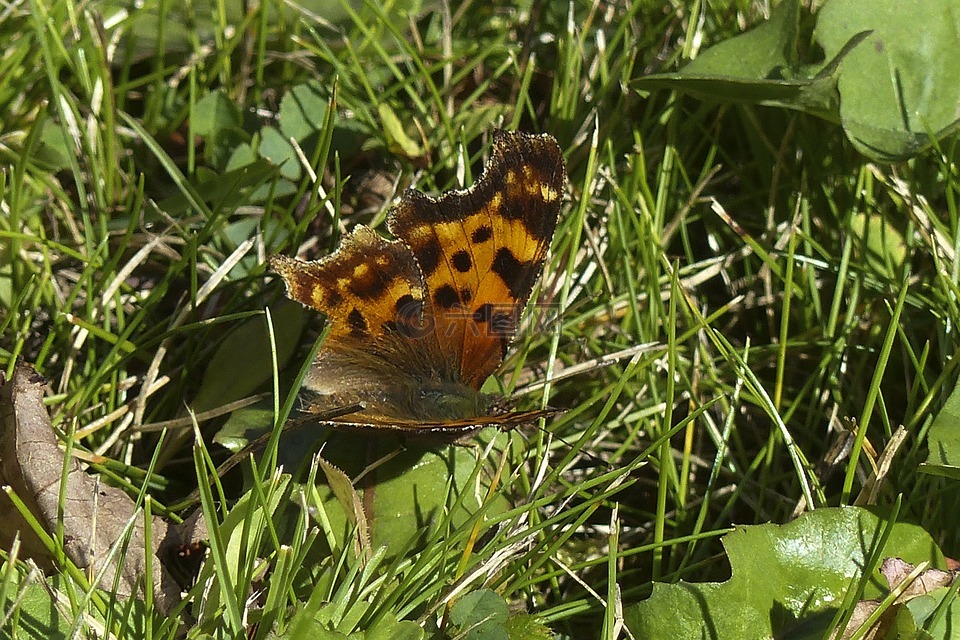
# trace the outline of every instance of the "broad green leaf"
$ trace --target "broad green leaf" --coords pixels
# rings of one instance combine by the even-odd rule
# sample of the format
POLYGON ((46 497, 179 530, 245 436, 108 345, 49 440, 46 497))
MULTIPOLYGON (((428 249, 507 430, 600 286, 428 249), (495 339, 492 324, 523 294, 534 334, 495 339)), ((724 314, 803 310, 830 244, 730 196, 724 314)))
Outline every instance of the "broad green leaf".
POLYGON ((69 155, 75 153, 74 143, 66 135, 63 128, 50 119, 45 119, 43 123, 43 129, 41 133, 41 142, 34 152, 36 159, 48 165, 52 171, 69 168, 69 155))
POLYGON ((213 91, 205 96, 196 103, 193 111, 191 124, 195 133, 202 136, 214 136, 220 131, 226 128, 240 127, 242 123, 238 105, 221 91, 213 91))
POLYGON ((278 168, 281 175, 290 180, 296 182, 301 176, 301 162, 291 142, 279 131, 275 127, 266 126, 261 129, 261 139, 258 149, 258 153, 278 168))
MULTIPOLYGON (((276 169, 266 160, 259 159, 254 162, 228 170, 224 173, 209 171, 197 171, 196 190, 206 202, 213 204, 215 208, 233 210, 242 205, 247 205, 256 202, 253 194, 261 189, 270 187, 265 182, 275 178, 276 169)), ((170 214, 190 212, 192 206, 188 198, 183 193, 177 193, 162 200, 158 205, 159 209, 170 214)))
MULTIPOLYGON (((485 493, 489 478, 484 473, 479 477, 480 489, 467 483, 479 462, 478 455, 482 450, 478 447, 452 446, 441 448, 431 447, 427 450, 408 444, 408 449, 386 463, 377 472, 378 483, 364 490, 365 497, 373 490, 374 510, 371 524, 373 548, 384 545, 397 551, 410 542, 419 540, 430 526, 446 512, 452 500, 463 494, 464 498, 461 508, 450 515, 454 526, 464 521, 479 508, 480 496, 485 493)), ((495 515, 509 506, 502 496, 498 496, 490 514, 495 515)), ((502 442, 504 446, 511 434, 496 434, 502 442)))
POLYGON ((237 146, 232 153, 230 158, 225 168, 228 171, 236 170, 247 166, 255 162, 258 158, 255 150, 248 143, 244 143, 237 146))
MULTIPOLYGON (((362 478, 355 488, 366 506, 372 549, 387 547, 389 557, 419 543, 441 519, 449 517, 453 527, 463 523, 480 507, 480 499, 489 480, 483 471, 477 479, 478 486, 469 481, 478 464, 479 446, 444 446, 413 437, 403 439, 386 432, 359 432, 308 425, 284 435, 281 441, 280 460, 288 470, 307 464, 318 440, 325 439, 323 458, 344 471, 349 478, 362 478), (447 515, 457 497, 463 497, 460 506, 447 515)), ((328 485, 318 483, 317 496, 340 544, 350 540, 355 527, 328 485)), ((498 496, 488 510, 492 516, 509 507, 505 498, 498 496)), ((512 434, 495 433, 500 442, 493 455, 497 456, 512 434)))
POLYGON ((417 158, 423 155, 423 151, 420 145, 407 134, 401 122, 391 107, 386 103, 379 103, 378 112, 383 130, 388 140, 388 148, 391 152, 400 153, 409 158, 417 158))
POLYGON ((861 152, 868 156, 890 161, 910 157, 937 139, 956 129, 960 99, 960 65, 948 62, 960 59, 960 14, 955 0, 929 0, 907 3, 896 0, 876 0, 866 3, 859 0, 829 0, 818 13, 815 37, 830 58, 856 33, 868 30, 873 32, 843 60, 839 77, 840 115, 846 133, 861 152))
POLYGON ((213 439, 215 443, 228 449, 233 452, 238 452, 251 442, 262 435, 272 427, 275 419, 272 398, 266 398, 258 402, 231 412, 229 418, 215 433, 213 439))
POLYGON ((414 622, 409 620, 399 620, 390 616, 382 616, 364 635, 364 640, 422 640, 427 636, 422 628, 414 622))
POLYGON ((890 162, 908 158, 960 128, 960 65, 943 63, 960 58, 960 15, 953 0, 907 3, 885 0, 866 3, 855 0, 829 0, 818 13, 814 37, 824 50, 825 62, 806 63, 800 59, 798 48, 799 1, 786 0, 775 8, 768 21, 746 33, 713 46, 677 73, 651 75, 636 82, 639 89, 669 88, 706 99, 784 107, 800 110, 841 125, 846 135, 861 153, 876 160, 890 162))
MULTIPOLYGON (((275 485, 269 487, 266 503, 262 502, 261 496, 254 492, 248 492, 243 495, 224 517, 222 524, 218 524, 220 534, 226 545, 224 555, 227 564, 226 573, 236 580, 240 577, 242 570, 251 558, 256 558, 262 551, 260 545, 263 541, 259 536, 266 535, 266 520, 277 521, 277 512, 287 504, 283 499, 286 494, 290 476, 283 475, 278 477, 275 485)), ((205 593, 203 601, 194 603, 198 611, 202 610, 208 616, 215 616, 218 608, 223 605, 222 590, 234 589, 236 585, 224 585, 214 578, 216 572, 213 565, 216 560, 212 555, 203 565, 197 581, 201 583, 209 581, 210 587, 205 593)))
POLYGON ((900 275, 906 256, 906 246, 902 234, 881 215, 869 215, 862 212, 853 216, 851 223, 851 230, 861 243, 860 247, 866 262, 875 273, 887 279, 892 280, 900 275))
POLYGON ((523 612, 519 612, 512 615, 503 625, 509 636, 510 640, 551 640, 556 637, 550 629, 545 625, 535 616, 523 612))
POLYGON ((682 70, 687 74, 720 77, 737 77, 774 80, 790 80, 797 79, 798 60, 796 51, 800 5, 798 0, 785 0, 775 7, 767 21, 741 35, 719 43, 705 50, 682 70))
POLYGON ((311 81, 295 87, 285 95, 281 101, 278 119, 281 132, 287 137, 302 141, 321 128, 329 103, 319 82, 311 81))
POLYGON ((13 305, 13 289, 11 281, 12 277, 12 267, 9 263, 4 265, 0 266, 0 303, 6 309, 10 309, 13 305))
POLYGON ((930 427, 927 440, 929 451, 927 459, 920 467, 924 472, 960 479, 960 385, 956 385, 954 389, 930 427))
POLYGON ((398 619, 389 615, 382 615, 375 624, 366 630, 360 630, 347 634, 333 629, 333 611, 337 606, 333 603, 325 603, 318 612, 308 605, 299 609, 292 617, 285 632, 281 634, 271 633, 267 638, 280 639, 295 639, 306 638, 324 640, 423 640, 426 636, 421 627, 413 621, 398 619))
MULTIPOLYGON (((678 72, 652 75, 638 80, 637 85, 640 89, 670 88, 705 99, 791 108, 813 113, 821 117, 837 121, 838 101, 835 72, 848 49, 843 49, 828 63, 811 69, 801 66, 797 52, 799 4, 796 0, 786 0, 774 9, 769 20, 744 34, 714 45, 678 72)), ((852 45, 860 40, 854 36, 852 45)))
POLYGON ((242 130, 242 118, 238 105, 221 91, 214 91, 203 97, 194 107, 191 124, 194 132, 204 138, 203 153, 213 167, 222 168, 227 165, 237 145, 248 142, 250 136, 242 130))
POLYGON ((504 626, 509 617, 509 608, 503 597, 488 589, 481 589, 464 595, 451 609, 450 619, 461 631, 466 640, 509 640, 509 635, 504 626))
MULTIPOLYGON (((15 620, 18 637, 36 640, 45 640, 49 638, 68 638, 73 620, 59 605, 60 599, 68 597, 61 592, 63 580, 59 575, 52 575, 45 584, 37 582, 19 585, 23 592, 7 594, 17 598, 14 616, 0 630, 0 637, 6 638, 5 630, 15 620)), ((0 600, 0 620, 5 619, 14 605, 13 599, 0 600)))
POLYGON ((339 503, 345 514, 348 523, 351 528, 356 530, 358 544, 365 545, 369 539, 368 534, 369 528, 361 497, 351 482, 350 478, 341 470, 320 457, 318 463, 326 480, 326 483, 339 503))
MULTIPOLYGON (((724 583, 699 583, 655 584, 649 599, 625 608, 625 621, 636 638, 715 638, 822 637, 847 591, 860 583, 863 569, 885 524, 873 511, 855 507, 818 509, 784 525, 741 526, 723 538, 731 567, 732 577, 724 583)), ((926 561, 942 567, 944 560, 932 539, 922 528, 910 524, 896 523, 880 557, 899 557, 914 563, 926 561)), ((884 583, 876 568, 861 599, 877 598, 883 593, 877 585, 884 583)))
POLYGON ((925 629, 931 638, 954 638, 956 630, 960 628, 960 606, 954 595, 955 588, 941 587, 921 596, 915 597, 908 601, 899 613, 898 618, 905 621, 905 625, 915 630, 925 629), (949 597, 950 601, 944 609, 937 615, 938 610, 949 597))

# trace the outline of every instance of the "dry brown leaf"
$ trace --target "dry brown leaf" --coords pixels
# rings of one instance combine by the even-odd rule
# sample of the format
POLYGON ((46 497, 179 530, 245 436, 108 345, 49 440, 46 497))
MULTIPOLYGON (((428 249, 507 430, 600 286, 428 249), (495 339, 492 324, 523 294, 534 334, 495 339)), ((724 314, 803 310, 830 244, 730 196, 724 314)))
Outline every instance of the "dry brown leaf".
MULTIPOLYGON (((51 537, 56 536, 64 458, 42 400, 45 380, 28 365, 18 363, 11 380, 0 386, 0 483, 16 494, 51 537)), ((122 539, 129 523, 133 521, 126 551, 123 555, 117 596, 142 596, 146 554, 143 513, 129 496, 120 489, 101 483, 98 477, 87 474, 73 458, 67 464, 62 521, 64 546, 68 558, 93 579, 106 563, 112 546, 122 539)), ((152 517, 152 538, 154 602, 162 611, 169 611, 180 599, 180 588, 163 562, 177 548, 206 534, 202 519, 189 519, 183 525, 172 527, 159 517, 152 517)), ((33 558, 42 568, 53 569, 53 558, 4 491, 0 493, 0 543, 7 549, 18 532, 22 540, 21 555, 33 558)), ((100 584, 101 588, 112 589, 119 554, 109 564, 100 584)))
MULTIPOLYGON (((864 640, 872 640, 886 637, 892 626, 901 607, 910 600, 918 596, 924 595, 935 589, 951 585, 958 575, 958 571, 945 571, 937 569, 927 569, 914 578, 903 590, 891 606, 887 608, 864 636, 864 640)), ((891 591, 901 587, 905 580, 910 580, 916 566, 899 558, 887 558, 882 563, 880 569, 886 580, 891 591)), ((854 613, 840 637, 843 640, 851 637, 867 620, 872 613, 881 605, 878 600, 862 600, 855 605, 854 613)))

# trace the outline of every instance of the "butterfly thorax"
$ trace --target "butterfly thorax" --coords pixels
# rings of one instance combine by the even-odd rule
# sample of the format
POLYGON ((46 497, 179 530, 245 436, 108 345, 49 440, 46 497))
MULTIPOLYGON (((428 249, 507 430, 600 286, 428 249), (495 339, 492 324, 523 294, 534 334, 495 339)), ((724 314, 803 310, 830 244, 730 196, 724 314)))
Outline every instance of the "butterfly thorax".
POLYGON ((442 383, 433 385, 426 385, 420 389, 413 410, 421 420, 457 420, 476 417, 487 413, 490 402, 488 397, 465 385, 452 383, 442 383))

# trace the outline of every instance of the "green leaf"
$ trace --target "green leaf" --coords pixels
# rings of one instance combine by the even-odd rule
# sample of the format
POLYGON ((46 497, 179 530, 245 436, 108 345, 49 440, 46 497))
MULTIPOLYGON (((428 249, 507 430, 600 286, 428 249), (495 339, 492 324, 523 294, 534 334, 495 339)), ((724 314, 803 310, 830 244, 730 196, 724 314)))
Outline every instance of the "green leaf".
MULTIPOLYGON (((428 451, 408 444, 409 449, 385 463, 377 472, 378 482, 375 488, 372 524, 372 540, 374 548, 385 545, 390 549, 397 549, 421 538, 429 525, 446 511, 451 497, 469 492, 459 510, 453 513, 451 517, 454 527, 466 520, 479 506, 479 498, 472 493, 476 490, 467 483, 478 463, 479 448, 454 446, 428 451)), ((510 506, 500 496, 488 513, 495 515, 510 506)))
POLYGON ((908 158, 960 128, 960 65, 946 64, 942 61, 960 59, 960 12, 955 11, 953 0, 933 0, 915 5, 889 0, 866 3, 855 0, 829 0, 819 12, 814 36, 823 49, 827 63, 803 64, 797 50, 799 7, 797 0, 787 0, 776 7, 768 21, 750 31, 711 47, 677 73, 652 75, 637 81, 638 89, 668 88, 706 99, 798 109, 829 121, 841 123, 845 133, 860 152, 874 160, 890 162, 908 158))
POLYGON ((295 87, 285 95, 281 101, 278 119, 280 130, 285 137, 303 141, 310 135, 319 131, 324 122, 325 115, 329 105, 319 82, 311 81, 295 87))
POLYGON ((464 595, 451 609, 450 620, 464 633, 463 637, 468 640, 509 640, 509 635, 503 625, 509 619, 509 608, 503 597, 488 589, 481 589, 464 595))
MULTIPOLYGON (((219 534, 225 545, 222 553, 226 566, 219 568, 223 573, 237 579, 248 566, 252 558, 256 558, 261 551, 259 546, 262 541, 259 536, 265 535, 267 521, 276 521, 279 513, 286 504, 287 487, 290 481, 289 476, 281 475, 275 481, 271 480, 270 491, 266 493, 266 502, 261 501, 263 495, 253 491, 245 493, 223 518, 222 524, 218 524, 219 534)), ((218 560, 213 553, 203 565, 197 581, 203 583, 209 580, 211 585, 204 595, 204 610, 208 616, 216 616, 217 609, 222 606, 226 597, 236 588, 236 584, 225 584, 212 578, 218 573, 215 565, 218 560)))
MULTIPOLYGON (((270 187, 263 182, 275 176, 276 168, 264 160, 256 160, 255 162, 219 173, 212 171, 198 171, 195 190, 202 194, 205 202, 213 203, 217 209, 234 209, 242 204, 249 204, 256 201, 254 194, 263 189, 270 187)), ((158 208, 169 213, 182 213, 191 210, 192 205, 189 198, 183 193, 177 193, 158 202, 158 208)))
MULTIPOLYGON (((34 639, 63 638, 69 637, 72 623, 71 617, 65 613, 59 605, 59 598, 66 597, 61 591, 64 579, 57 575, 49 577, 46 584, 37 582, 19 585, 23 592, 7 594, 19 598, 16 608, 16 615, 10 620, 16 620, 16 629, 19 637, 34 639)), ((0 600, 0 619, 4 619, 13 604, 13 600, 0 600)), ((11 622, 7 622, 3 628, 8 629, 11 622)), ((0 637, 8 637, 0 632, 0 637)))
POLYGON ((928 434, 928 446, 929 450, 927 460, 919 466, 924 472, 960 479, 960 385, 957 385, 931 425, 928 434))
POLYGON ((326 483, 339 503, 345 514, 350 527, 356 530, 359 544, 365 544, 369 540, 368 535, 369 525, 364 511, 362 498, 353 485, 349 477, 341 470, 320 457, 318 463, 326 479, 326 483))
POLYGON ((509 636, 510 640, 550 640, 555 637, 551 630, 539 620, 536 616, 521 612, 512 615, 503 625, 509 636))
MULTIPOLYGON (((709 637, 727 638, 796 637, 789 634, 803 630, 803 637, 822 638, 848 589, 856 586, 885 522, 870 510, 850 507, 817 509, 785 525, 740 526, 722 539, 731 564, 732 577, 724 583, 701 583, 655 584, 650 599, 624 608, 626 624, 635 637, 666 638, 700 638, 709 629, 709 637)), ((893 526, 881 557, 899 557, 915 563, 927 560, 942 567, 943 558, 930 536, 916 525, 898 523, 893 526)), ((865 589, 863 599, 880 596, 880 575, 874 566, 874 579, 865 589)))
POLYGON ((705 50, 694 60, 684 68, 684 72, 691 75, 779 80, 790 80, 796 77, 797 59, 796 50, 800 4, 798 0, 786 0, 774 8, 768 20, 748 32, 717 44, 705 50))
POLYGON ((69 168, 69 155, 75 153, 74 143, 66 135, 63 128, 52 120, 44 119, 40 145, 34 150, 35 158, 40 162, 45 163, 53 171, 69 168))
MULTIPOLYGON (((439 446, 428 437, 402 438, 387 432, 372 433, 309 425, 284 434, 280 444, 280 462, 289 470, 309 463, 309 454, 319 439, 325 438, 324 457, 351 478, 364 477, 356 487, 367 510, 371 548, 387 547, 387 558, 419 544, 438 521, 447 517, 452 527, 462 525, 479 507, 487 476, 481 473, 478 481, 473 475, 478 463, 479 447, 455 446, 439 446), (463 499, 451 513, 451 504, 458 496, 463 499)), ((317 483, 317 495, 337 537, 343 543, 354 532, 354 516, 349 518, 329 485, 317 483)), ((487 508, 491 518, 511 506, 505 497, 498 495, 487 508)), ((495 433, 499 443, 495 451, 501 451, 513 434, 495 433)))
POLYGON ((254 149, 247 143, 243 143, 236 146, 231 155, 225 168, 228 171, 240 169, 254 163, 258 158, 254 149))
POLYGON ((364 635, 365 640, 422 640, 427 636, 422 628, 414 622, 407 620, 398 620, 394 617, 388 616, 382 616, 364 635))
POLYGON ((902 267, 907 255, 906 245, 903 236, 893 225, 888 223, 886 216, 859 213, 854 215, 851 221, 851 231, 861 242, 860 246, 867 265, 878 275, 889 280, 894 280, 902 271, 902 267))
POLYGON ((916 629, 924 628, 929 637, 936 638, 953 638, 956 630, 960 628, 960 608, 953 592, 956 588, 942 587, 932 590, 926 594, 910 599, 898 614, 898 618, 909 618, 909 625, 916 629), (939 609, 945 603, 946 607, 937 614, 939 609))
POLYGON ((301 177, 301 163, 294 148, 287 138, 274 127, 266 126, 261 129, 261 140, 258 149, 258 153, 277 167, 283 177, 295 182, 301 177))
POLYGON ((202 136, 214 136, 220 131, 226 128, 240 127, 242 123, 238 105, 221 91, 213 91, 197 102, 193 111, 191 124, 195 133, 202 136))
POLYGON ((214 91, 204 96, 193 108, 191 123, 194 133, 205 138, 203 153, 213 167, 220 168, 227 166, 236 146, 249 140, 249 134, 242 130, 242 118, 238 105, 222 91, 214 91))
POLYGON ((213 441, 233 452, 238 452, 251 442, 271 428, 274 422, 273 398, 267 398, 248 406, 232 411, 228 419, 214 434, 213 441))
POLYGON ((640 89, 668 88, 688 93, 702 99, 785 107, 809 112, 838 122, 838 100, 835 72, 848 49, 842 49, 829 63, 813 68, 804 68, 798 59, 797 46, 799 7, 797 0, 786 0, 774 9, 769 20, 746 33, 720 43, 708 49, 679 72, 646 76, 635 83, 640 89))
POLYGON ((841 49, 844 43, 856 33, 867 30, 873 32, 843 60, 839 81, 841 99, 840 116, 846 133, 861 152, 870 157, 891 161, 910 157, 929 145, 931 141, 955 131, 960 122, 957 118, 960 104, 960 65, 945 62, 960 59, 960 17, 955 0, 932 0, 916 3, 905 3, 894 0, 877 0, 867 3, 856 0, 831 0, 819 11, 815 35, 828 57, 841 49))

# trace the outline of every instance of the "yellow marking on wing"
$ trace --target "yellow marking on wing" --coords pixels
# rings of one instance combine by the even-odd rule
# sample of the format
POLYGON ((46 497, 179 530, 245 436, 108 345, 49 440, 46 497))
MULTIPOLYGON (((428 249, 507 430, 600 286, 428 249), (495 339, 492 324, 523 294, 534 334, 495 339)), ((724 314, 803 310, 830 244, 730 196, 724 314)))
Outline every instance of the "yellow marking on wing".
POLYGON ((545 183, 540 184, 540 192, 541 196, 545 202, 550 203, 554 202, 559 198, 559 194, 557 190, 545 183))
POLYGON ((430 239, 433 234, 431 224, 423 224, 415 227, 411 227, 408 232, 408 236, 407 240, 412 244, 420 244, 430 239))

